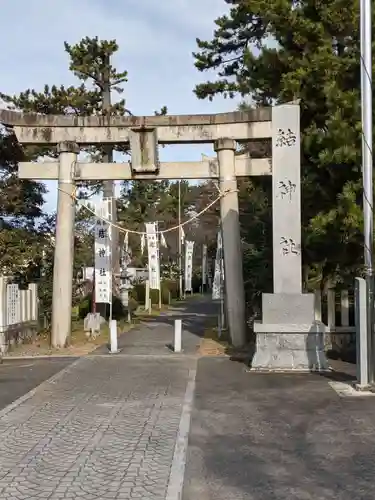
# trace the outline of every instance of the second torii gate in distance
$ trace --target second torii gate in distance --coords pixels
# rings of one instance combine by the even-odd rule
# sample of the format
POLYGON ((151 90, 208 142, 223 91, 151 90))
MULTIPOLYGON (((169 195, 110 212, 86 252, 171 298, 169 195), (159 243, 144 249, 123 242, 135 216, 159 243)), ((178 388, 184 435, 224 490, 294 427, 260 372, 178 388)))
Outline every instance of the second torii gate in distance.
MULTIPOLYGON (((286 359, 282 352, 282 338, 289 325, 294 325, 290 333, 306 334, 310 329, 313 319, 313 295, 301 293, 301 247, 299 106, 294 103, 249 111, 209 115, 180 115, 140 117, 96 116, 85 117, 26 114, 0 109, 0 122, 13 128, 19 143, 26 145, 56 145, 59 156, 58 161, 39 163, 19 163, 19 178, 40 180, 57 179, 59 188, 57 213, 53 291, 52 334, 57 347, 63 347, 71 334, 74 216, 75 210, 72 195, 77 181, 103 180, 218 179, 221 192, 228 192, 220 200, 224 255, 227 316, 231 340, 234 346, 242 346, 246 341, 246 319, 237 184, 236 177, 273 174, 273 234, 274 294, 263 294, 263 316, 267 321, 259 326, 258 349, 254 362, 257 368, 273 369, 267 346, 272 335, 280 339, 276 347, 282 365, 286 359), (180 144, 184 143, 213 143, 218 159, 196 162, 160 163, 158 157, 158 144, 180 144), (76 161, 81 145, 127 144, 131 151, 131 163, 82 163, 76 161), (254 159, 245 156, 235 157, 236 143, 272 138, 272 158, 254 159), (302 332, 296 332, 295 326, 304 318, 302 332), (284 324, 281 329, 275 325, 284 324)), ((299 336, 295 341, 298 351, 305 339, 299 336)))

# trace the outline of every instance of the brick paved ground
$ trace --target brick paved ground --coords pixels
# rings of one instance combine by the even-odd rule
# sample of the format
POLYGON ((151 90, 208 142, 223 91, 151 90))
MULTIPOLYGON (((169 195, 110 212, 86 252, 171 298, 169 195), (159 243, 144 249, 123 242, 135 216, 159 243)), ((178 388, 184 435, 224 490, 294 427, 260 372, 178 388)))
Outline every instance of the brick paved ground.
POLYGON ((125 499, 136 498, 161 500, 165 498, 189 373, 195 362, 187 358, 164 360, 122 357, 98 356, 83 359, 71 366, 55 381, 41 385, 31 397, 13 409, 0 412, 0 500, 15 499, 103 499, 125 499))

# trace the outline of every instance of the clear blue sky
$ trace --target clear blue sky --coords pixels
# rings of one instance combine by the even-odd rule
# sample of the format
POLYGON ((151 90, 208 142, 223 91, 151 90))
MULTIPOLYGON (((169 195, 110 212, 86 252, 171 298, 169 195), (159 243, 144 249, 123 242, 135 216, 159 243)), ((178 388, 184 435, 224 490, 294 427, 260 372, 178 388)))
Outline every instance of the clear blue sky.
MULTIPOLYGON (((127 100, 127 106, 136 115, 149 115, 165 104, 170 114, 223 112, 233 110, 237 103, 231 100, 217 99, 213 102, 197 100, 192 90, 196 84, 214 75, 202 74, 195 69, 192 53, 196 48, 195 38, 211 39, 214 27, 213 20, 227 11, 225 0, 111 0, 12 0, 1 2, 2 27, 0 34, 0 42, 3 49, 0 53, 0 66, 2 70, 0 86, 3 93, 16 93, 29 88, 42 89, 44 84, 76 84, 76 78, 68 71, 68 58, 64 51, 63 42, 75 43, 85 36, 98 36, 103 39, 116 39, 121 49, 113 62, 119 70, 128 70, 130 80, 125 86, 124 96, 127 100)), ((202 153, 211 154, 212 148, 199 145, 195 146, 173 146, 161 150, 161 159, 165 161, 192 160, 200 159, 202 153)), ((56 203, 56 185, 52 182, 48 184, 47 207, 48 211, 54 210, 56 203)))

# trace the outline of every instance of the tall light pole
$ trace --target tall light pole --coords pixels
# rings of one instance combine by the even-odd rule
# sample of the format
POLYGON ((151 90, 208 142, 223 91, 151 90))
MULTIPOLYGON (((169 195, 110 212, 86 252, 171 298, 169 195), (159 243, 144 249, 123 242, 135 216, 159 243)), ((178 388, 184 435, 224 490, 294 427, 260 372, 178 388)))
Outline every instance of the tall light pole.
POLYGON ((179 262, 178 261, 179 270, 179 296, 181 300, 183 296, 183 292, 182 267, 182 242, 181 219, 181 180, 179 180, 178 183, 178 225, 179 223, 178 237, 179 241, 178 242, 178 250, 179 258, 178 256, 179 262))
POLYGON ((369 382, 374 384, 374 353, 373 324, 374 289, 373 282, 373 178, 372 171, 373 167, 372 152, 372 77, 372 33, 371 0, 360 0, 360 43, 361 65, 361 97, 362 119, 362 165, 363 189, 364 233, 364 262, 366 271, 367 293, 367 302, 368 320, 367 326, 369 361, 369 382))

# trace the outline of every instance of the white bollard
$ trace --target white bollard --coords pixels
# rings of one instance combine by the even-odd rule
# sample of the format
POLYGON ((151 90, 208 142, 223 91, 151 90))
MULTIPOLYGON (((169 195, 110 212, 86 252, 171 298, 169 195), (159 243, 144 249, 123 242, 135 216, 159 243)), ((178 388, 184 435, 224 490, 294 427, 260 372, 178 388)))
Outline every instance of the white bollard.
POLYGON ((181 352, 182 348, 182 321, 181 319, 177 319, 175 320, 174 331, 174 352, 181 352))
POLYGON ((117 331, 117 321, 115 320, 111 320, 110 323, 110 353, 116 353, 118 352, 117 331))

